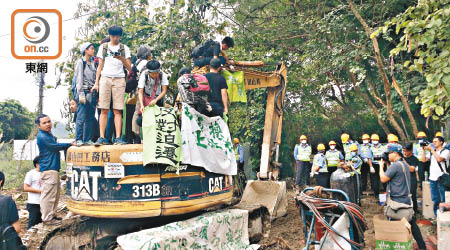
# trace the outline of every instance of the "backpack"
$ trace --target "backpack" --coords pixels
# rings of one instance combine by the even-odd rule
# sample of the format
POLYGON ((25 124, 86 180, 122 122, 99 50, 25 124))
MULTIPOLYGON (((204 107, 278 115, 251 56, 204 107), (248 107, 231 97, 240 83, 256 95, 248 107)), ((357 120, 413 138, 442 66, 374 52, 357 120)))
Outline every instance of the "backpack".
POLYGON ((205 51, 207 48, 215 43, 212 39, 208 39, 208 40, 195 47, 192 52, 190 57, 194 59, 198 58, 203 55, 205 51))
POLYGON ((177 81, 179 93, 183 102, 191 106, 199 112, 204 114, 211 111, 212 108, 208 100, 208 96, 210 88, 207 78, 203 75, 197 74, 183 74, 177 81))
MULTIPOLYGON (((77 86, 76 79, 77 75, 75 73, 72 79, 72 84, 71 89, 73 96, 77 103, 78 103, 79 99, 78 92, 77 94, 77 89, 76 84, 77 86)), ((97 69, 98 65, 98 58, 94 57, 92 58, 94 58, 91 63, 95 63, 94 64, 95 69, 97 69)), ((86 68, 87 62, 81 59, 83 63, 83 68, 82 72, 84 72, 85 68, 86 68)))
POLYGON ((126 80, 126 86, 125 91, 126 93, 130 93, 137 89, 140 73, 139 70, 138 70, 136 65, 140 65, 138 64, 144 59, 138 59, 132 67, 132 69, 128 74, 126 80))
MULTIPOLYGON (((15 230, 13 226, 8 223, 3 223, 0 227, 0 250, 18 250, 27 249, 23 244, 21 239, 17 232, 15 230)), ((9 216, 4 214, 2 218, 2 221, 6 221, 9 216)), ((12 202, 13 202, 12 199, 4 199, 12 202)))

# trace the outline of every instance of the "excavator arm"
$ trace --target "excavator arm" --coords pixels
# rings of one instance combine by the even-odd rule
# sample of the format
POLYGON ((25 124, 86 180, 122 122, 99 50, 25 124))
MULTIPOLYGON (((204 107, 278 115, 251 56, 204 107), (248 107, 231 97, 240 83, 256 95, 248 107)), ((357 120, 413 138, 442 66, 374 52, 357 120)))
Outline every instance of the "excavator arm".
POLYGON ((250 90, 261 88, 268 88, 267 97, 264 129, 263 142, 261 148, 261 158, 259 178, 264 179, 270 179, 273 168, 271 166, 278 166, 278 152, 281 141, 281 136, 283 112, 283 105, 287 81, 287 70, 285 64, 282 62, 277 64, 276 70, 272 72, 267 72, 257 71, 250 68, 256 66, 260 67, 265 64, 262 62, 234 62, 233 64, 240 70, 244 71, 245 89, 250 90))

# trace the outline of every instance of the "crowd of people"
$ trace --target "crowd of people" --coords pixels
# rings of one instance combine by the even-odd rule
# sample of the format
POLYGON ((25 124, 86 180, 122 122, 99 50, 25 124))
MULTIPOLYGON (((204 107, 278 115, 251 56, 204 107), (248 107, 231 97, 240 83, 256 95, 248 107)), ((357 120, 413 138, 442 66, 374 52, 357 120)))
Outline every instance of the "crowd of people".
MULTIPOLYGON (((142 112, 146 106, 163 106, 168 89, 170 75, 161 70, 161 62, 152 58, 152 49, 146 45, 142 45, 138 48, 133 64, 130 49, 120 41, 123 34, 122 27, 113 26, 108 29, 109 37, 101 41, 96 56, 94 44, 90 42, 85 42, 80 45, 79 50, 82 56, 76 63, 72 85, 73 98, 70 103, 76 126, 76 146, 95 145, 141 143, 142 112), (96 117, 96 110, 98 114, 98 123, 96 117)), ((225 120, 228 112, 227 90, 228 86, 225 79, 219 72, 221 67, 230 62, 224 51, 234 46, 234 40, 230 37, 225 37, 221 43, 212 40, 208 40, 196 47, 191 54, 195 67, 199 68, 208 65, 211 72, 205 72, 210 90, 205 101, 210 105, 210 109, 198 111, 209 116, 223 116, 225 120)), ((192 73, 190 68, 183 67, 178 74, 180 78, 184 75, 192 73)))
MULTIPOLYGON (((380 137, 376 134, 369 135, 365 134, 361 136, 362 142, 353 141, 347 133, 341 134, 342 151, 336 149, 336 141, 328 142, 329 150, 321 143, 317 145, 317 154, 313 155, 311 146, 306 135, 301 135, 294 149, 294 157, 296 161, 296 183, 298 192, 310 183, 310 178, 314 178, 317 185, 329 188, 333 178, 333 172, 340 168, 349 173, 355 183, 355 191, 359 198, 367 188, 368 179, 370 179, 371 188, 376 199, 379 199, 379 194, 383 188, 387 193, 386 214, 389 219, 400 219, 405 216, 410 223, 413 235, 420 249, 426 248, 414 216, 418 212, 417 197, 417 187, 422 188, 423 181, 429 181, 434 213, 436 214, 439 204, 445 202, 445 195, 446 188, 442 183, 441 176, 448 174, 450 143, 446 143, 441 132, 437 132, 431 142, 427 140, 425 132, 418 132, 416 141, 400 145, 397 135, 391 134, 387 135, 387 144, 380 143, 380 137), (389 213, 393 211, 391 207, 395 207, 395 213, 389 213)), ((360 199, 355 200, 359 203, 360 199)))

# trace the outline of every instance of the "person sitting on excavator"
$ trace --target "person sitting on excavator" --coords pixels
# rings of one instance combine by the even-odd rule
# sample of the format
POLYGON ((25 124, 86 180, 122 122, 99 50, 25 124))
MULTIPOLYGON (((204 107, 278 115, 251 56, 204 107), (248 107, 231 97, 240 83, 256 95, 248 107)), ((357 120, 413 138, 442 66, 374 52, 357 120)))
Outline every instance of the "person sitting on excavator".
POLYGON ((234 47, 234 42, 233 38, 227 36, 223 39, 221 43, 214 41, 210 39, 195 47, 190 56, 194 59, 194 65, 200 68, 206 65, 210 64, 211 59, 215 58, 220 60, 221 64, 231 64, 228 58, 224 52, 230 48, 234 47))

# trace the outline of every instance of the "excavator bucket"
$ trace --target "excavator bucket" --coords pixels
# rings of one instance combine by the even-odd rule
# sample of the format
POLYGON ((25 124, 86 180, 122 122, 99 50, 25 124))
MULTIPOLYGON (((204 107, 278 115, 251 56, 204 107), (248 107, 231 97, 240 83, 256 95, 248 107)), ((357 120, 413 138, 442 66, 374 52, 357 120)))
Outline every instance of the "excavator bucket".
POLYGON ((236 207, 249 210, 255 207, 265 207, 268 211, 272 220, 280 217, 286 215, 288 202, 287 201, 286 186, 286 182, 282 181, 270 181, 250 180, 247 184, 240 202, 236 207))

